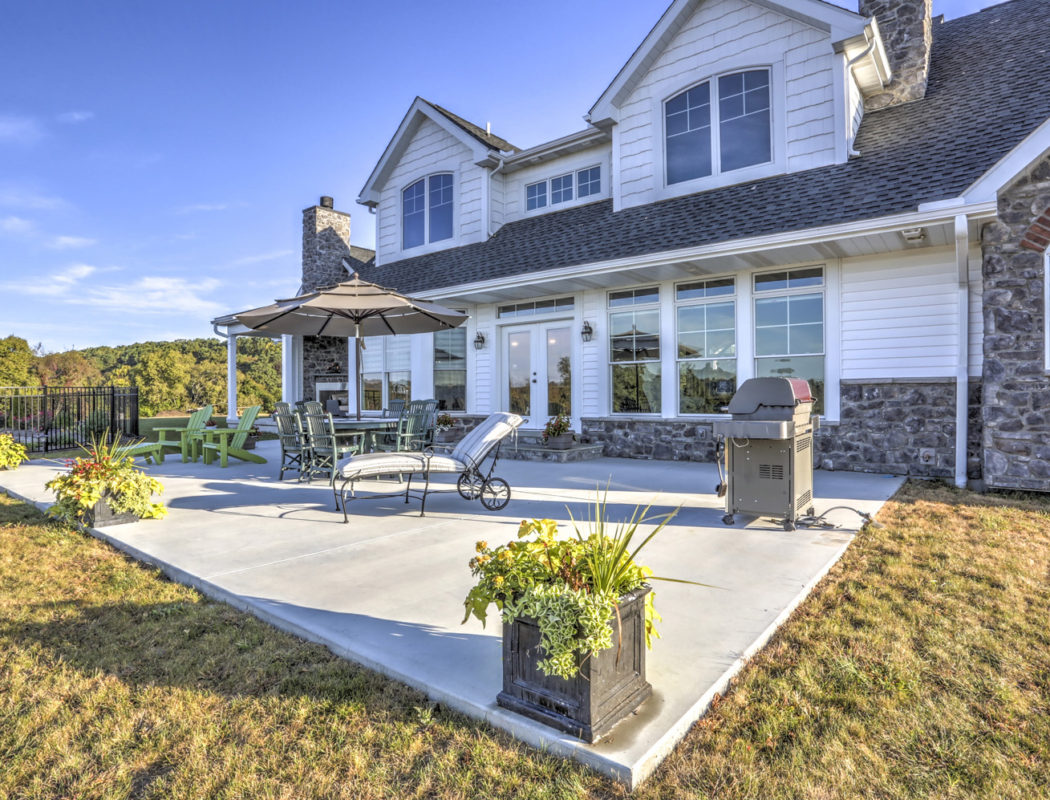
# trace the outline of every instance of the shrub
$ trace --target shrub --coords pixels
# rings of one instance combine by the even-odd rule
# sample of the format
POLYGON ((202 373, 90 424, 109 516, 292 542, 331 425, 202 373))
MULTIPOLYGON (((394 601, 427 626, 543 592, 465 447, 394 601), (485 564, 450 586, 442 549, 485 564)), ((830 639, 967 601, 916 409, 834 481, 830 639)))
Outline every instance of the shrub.
POLYGON ((0 470, 4 470, 17 468, 20 464, 27 460, 27 452, 25 446, 15 441, 13 437, 9 434, 0 434, 0 470))

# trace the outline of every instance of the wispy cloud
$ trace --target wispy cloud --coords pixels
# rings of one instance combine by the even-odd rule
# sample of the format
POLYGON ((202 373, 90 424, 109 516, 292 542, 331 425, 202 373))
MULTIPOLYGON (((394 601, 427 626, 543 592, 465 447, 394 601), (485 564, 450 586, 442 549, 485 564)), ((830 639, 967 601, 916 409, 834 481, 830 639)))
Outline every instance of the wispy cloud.
POLYGON ((223 305, 210 299, 206 296, 221 286, 221 280, 209 279, 189 281, 183 278, 166 276, 144 276, 126 283, 106 282, 100 279, 104 273, 119 271, 116 267, 100 268, 88 264, 76 263, 64 269, 30 282, 0 284, 0 289, 29 296, 46 297, 52 302, 82 305, 96 311, 118 311, 125 314, 157 316, 166 315, 180 315, 200 319, 207 319, 229 310, 223 305))
POLYGON ((201 212, 211 212, 222 211, 230 208, 230 203, 198 203, 179 207, 175 209, 175 213, 180 214, 187 214, 201 212))
POLYGON ((28 210, 51 210, 67 207, 68 203, 60 197, 43 194, 35 191, 22 189, 15 186, 0 186, 0 206, 28 210))
POLYGON ((91 246, 97 243, 97 240, 88 237, 61 235, 55 237, 48 242, 47 246, 52 249, 62 250, 73 249, 91 246))
POLYGON ((94 111, 71 111, 60 114, 56 117, 58 122, 66 124, 74 124, 87 121, 95 117, 94 111))
POLYGON ((44 132, 37 120, 31 117, 10 115, 0 115, 0 143, 31 144, 41 138, 44 132))
POLYGON ((26 235, 32 233, 35 229, 35 224, 30 220, 20 217, 11 215, 0 219, 0 232, 13 235, 26 235))
POLYGON ((275 251, 245 256, 237 259, 231 262, 231 266, 242 266, 281 259, 292 255, 293 251, 289 249, 275 251))

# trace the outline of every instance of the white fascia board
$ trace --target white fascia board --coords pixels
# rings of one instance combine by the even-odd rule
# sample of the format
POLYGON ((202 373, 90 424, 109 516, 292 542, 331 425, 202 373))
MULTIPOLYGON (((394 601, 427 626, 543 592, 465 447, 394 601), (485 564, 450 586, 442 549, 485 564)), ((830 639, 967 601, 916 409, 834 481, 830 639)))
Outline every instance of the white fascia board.
POLYGON ((1031 164, 1050 151, 1050 119, 1047 119, 995 165, 966 190, 963 195, 968 203, 995 202, 999 190, 1008 185, 1031 164))
POLYGON ((551 160, 567 153, 611 140, 611 133, 607 131, 592 126, 588 128, 515 153, 505 158, 502 172, 506 173, 513 172, 538 162, 551 160))
POLYGON ((417 96, 384 151, 357 198, 358 203, 364 205, 377 205, 380 198, 379 188, 393 169, 422 118, 429 119, 451 135, 463 142, 471 151, 475 162, 484 159, 491 151, 461 128, 431 106, 428 102, 417 96))
POLYGON ((759 252, 781 247, 813 244, 835 238, 894 232, 904 228, 943 223, 953 223, 955 217, 961 214, 970 217, 986 217, 994 215, 996 208, 994 202, 955 206, 949 209, 926 212, 914 212, 798 231, 779 233, 745 239, 739 239, 654 254, 650 256, 630 257, 529 273, 497 279, 443 287, 434 290, 413 292, 413 296, 430 299, 473 292, 517 288, 549 281, 622 270, 643 268, 719 256, 759 252))

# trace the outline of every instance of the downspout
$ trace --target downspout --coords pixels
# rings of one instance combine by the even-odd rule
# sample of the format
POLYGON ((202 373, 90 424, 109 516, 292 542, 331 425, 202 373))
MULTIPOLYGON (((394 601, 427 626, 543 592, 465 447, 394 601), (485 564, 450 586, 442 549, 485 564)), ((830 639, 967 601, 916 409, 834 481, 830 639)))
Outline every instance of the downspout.
POLYGON ((965 488, 967 484, 967 469, 969 418, 969 225, 966 215, 956 215, 955 220, 955 244, 958 279, 958 357, 956 377, 956 431, 955 454, 955 485, 960 488, 965 488))
MULTIPOLYGON (((492 201, 491 187, 488 193, 488 223, 486 233, 488 238, 493 235, 491 219, 492 201)), ((498 164, 490 173, 488 179, 490 187, 492 179, 504 168, 505 162, 505 157, 501 155, 498 164)))

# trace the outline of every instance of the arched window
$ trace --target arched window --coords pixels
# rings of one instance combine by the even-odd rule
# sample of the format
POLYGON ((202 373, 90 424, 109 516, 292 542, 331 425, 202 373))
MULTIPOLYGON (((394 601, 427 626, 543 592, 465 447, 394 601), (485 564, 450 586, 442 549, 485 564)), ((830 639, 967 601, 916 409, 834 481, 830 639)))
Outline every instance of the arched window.
POLYGON ((756 69, 724 75, 697 85, 665 101, 666 180, 668 185, 770 162, 772 157, 770 69, 756 69), (717 102, 713 102, 713 95, 717 95, 717 102))
POLYGON ((427 243, 453 238, 453 176, 449 173, 439 173, 419 180, 404 189, 402 195, 402 220, 403 250, 427 243))

